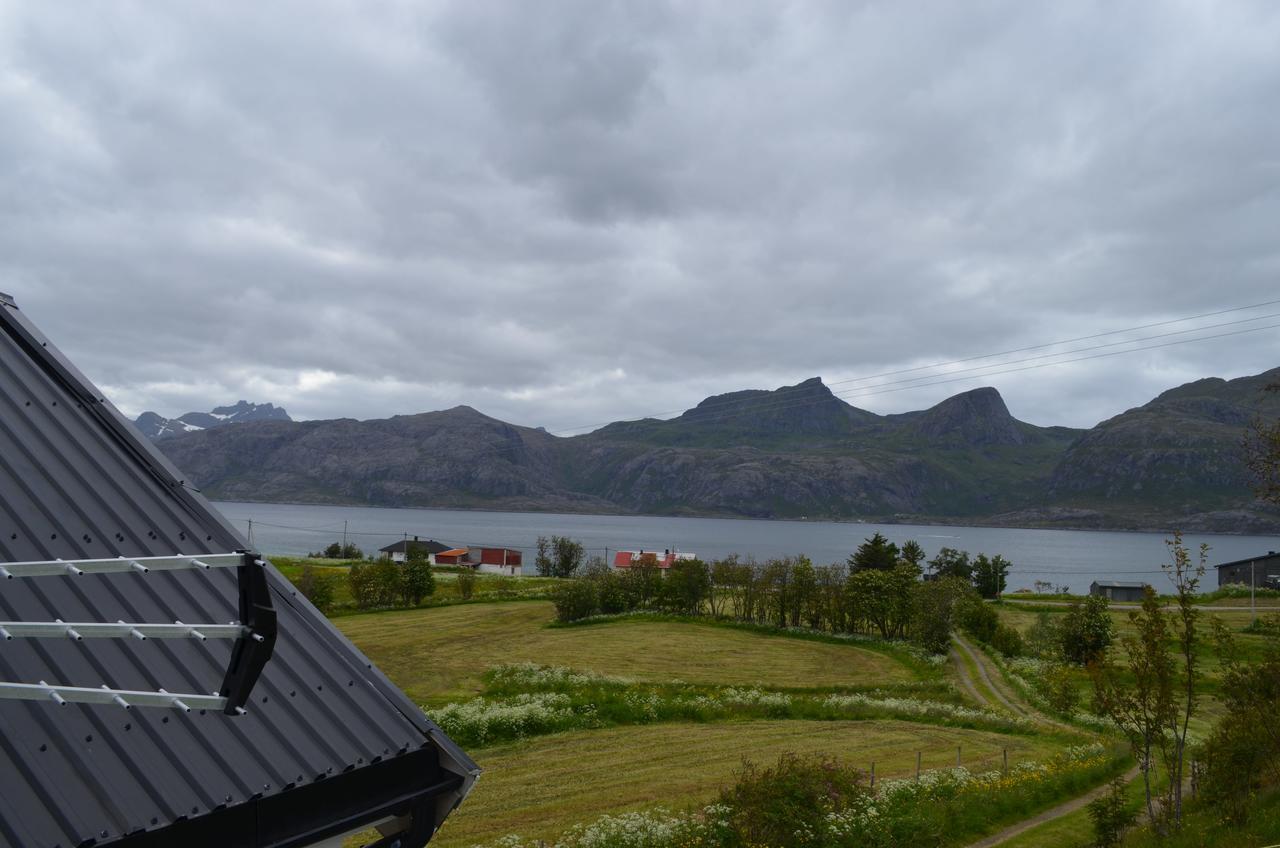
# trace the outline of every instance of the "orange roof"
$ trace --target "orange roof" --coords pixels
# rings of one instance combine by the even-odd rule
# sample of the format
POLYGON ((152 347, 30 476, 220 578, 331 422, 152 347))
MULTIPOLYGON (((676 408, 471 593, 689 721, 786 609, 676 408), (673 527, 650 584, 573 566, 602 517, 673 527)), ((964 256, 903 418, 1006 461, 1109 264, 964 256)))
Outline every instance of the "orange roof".
POLYGON ((443 551, 436 554, 437 557, 442 556, 460 556, 465 555, 470 551, 466 548, 455 548, 449 550, 443 551))

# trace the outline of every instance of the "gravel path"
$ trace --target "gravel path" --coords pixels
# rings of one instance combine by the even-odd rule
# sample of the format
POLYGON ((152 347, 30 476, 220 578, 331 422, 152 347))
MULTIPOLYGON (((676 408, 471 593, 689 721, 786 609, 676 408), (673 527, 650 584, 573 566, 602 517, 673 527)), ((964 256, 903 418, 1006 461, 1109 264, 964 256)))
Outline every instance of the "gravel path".
MULTIPOLYGON (((1109 790, 1109 784, 1104 784, 1087 793, 1022 821, 977 842, 971 844, 966 848, 993 848, 1039 825, 1061 817, 1078 810, 1109 790)), ((1121 777, 1126 784, 1139 776, 1139 769, 1136 765, 1121 777)))

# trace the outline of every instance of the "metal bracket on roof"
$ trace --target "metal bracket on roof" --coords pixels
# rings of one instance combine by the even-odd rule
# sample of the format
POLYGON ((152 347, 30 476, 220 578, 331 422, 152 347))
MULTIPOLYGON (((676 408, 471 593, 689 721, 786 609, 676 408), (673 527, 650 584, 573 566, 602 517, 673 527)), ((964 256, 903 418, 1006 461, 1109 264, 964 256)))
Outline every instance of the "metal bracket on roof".
POLYGON ((265 571, 265 562, 252 553, 245 553, 238 569, 240 623, 248 630, 237 639, 219 694, 228 699, 224 712, 233 716, 242 709, 264 667, 272 655, 277 635, 277 615, 272 603, 265 571))
POLYGON ((229 715, 240 714, 273 651, 277 633, 276 612, 272 604, 264 563, 255 552, 242 553, 24 562, 0 563, 0 579, 33 578, 52 576, 71 577, 117 573, 149 574, 155 571, 201 570, 237 567, 239 622, 224 624, 188 624, 178 621, 171 624, 131 622, 67 622, 59 619, 49 622, 0 621, 0 640, 9 641, 18 638, 65 638, 77 641, 95 638, 152 639, 236 639, 220 690, 211 694, 174 694, 162 689, 155 691, 114 689, 104 685, 97 689, 40 682, 36 684, 0 682, 0 699, 50 700, 63 707, 68 703, 113 704, 128 709, 134 706, 170 707, 189 712, 192 708, 220 710, 229 715))

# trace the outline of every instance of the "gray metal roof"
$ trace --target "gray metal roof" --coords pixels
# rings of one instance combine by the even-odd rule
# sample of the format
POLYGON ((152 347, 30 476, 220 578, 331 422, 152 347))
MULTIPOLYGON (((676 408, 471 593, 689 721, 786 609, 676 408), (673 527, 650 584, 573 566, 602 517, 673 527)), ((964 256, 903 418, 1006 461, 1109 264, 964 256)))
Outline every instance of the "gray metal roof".
POLYGON ((1219 568, 1232 566, 1245 565, 1252 563, 1266 563, 1272 560, 1280 560, 1280 552, 1270 551, 1265 554, 1260 554, 1256 556, 1229 562, 1217 564, 1212 567, 1219 568))
POLYGON ((1092 584, 1100 587, 1119 588, 1129 588, 1140 589, 1144 588, 1149 584, 1139 581, 1094 580, 1092 584))
MULTIPOLYGON (((433 829, 469 790, 477 772, 471 761, 275 570, 267 571, 280 626, 275 650, 250 698, 247 716, 230 717, 214 712, 0 700, 0 846, 60 848, 106 844, 204 844, 215 825, 244 820, 256 846, 299 845, 378 815, 401 814, 432 792, 433 829), (418 780, 419 795, 405 800, 418 780), (183 832, 181 843, 164 835, 183 832)), ((228 552, 248 549, 245 541, 134 427, 30 324, 7 297, 0 296, 0 562, 228 552)), ((0 580, 0 621, 227 622, 237 618, 237 581, 232 569, 0 580)), ((206 693, 216 689, 231 651, 230 640, 20 639, 0 643, 0 681, 206 693)))

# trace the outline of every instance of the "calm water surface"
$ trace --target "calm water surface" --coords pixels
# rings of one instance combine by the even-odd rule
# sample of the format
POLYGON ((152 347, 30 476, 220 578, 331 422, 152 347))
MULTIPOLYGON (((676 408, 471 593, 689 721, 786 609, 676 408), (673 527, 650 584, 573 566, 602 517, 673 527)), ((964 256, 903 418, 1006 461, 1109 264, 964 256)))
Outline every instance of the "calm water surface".
MULTIPOLYGON (((1159 567, 1169 559, 1162 534, 916 525, 886 525, 817 521, 784 521, 498 512, 219 502, 214 505, 244 534, 252 520, 254 546, 268 554, 299 555, 320 549, 341 538, 345 520, 349 539, 368 553, 409 535, 460 546, 502 546, 523 550, 529 573, 538 535, 564 535, 580 540, 592 555, 610 555, 618 550, 663 550, 671 547, 710 559, 736 553, 761 559, 803 553, 819 564, 843 561, 862 540, 878 530, 896 544, 915 538, 931 558, 942 546, 1001 555, 1012 562, 1009 589, 1030 588, 1037 579, 1083 592, 1094 579, 1144 580, 1163 590, 1168 584, 1159 567)), ((1193 548, 1204 542, 1211 546, 1210 563, 1225 562, 1280 549, 1280 536, 1192 535, 1185 540, 1193 548)), ((1206 589, 1216 588, 1216 575, 1211 572, 1205 578, 1206 589)))

